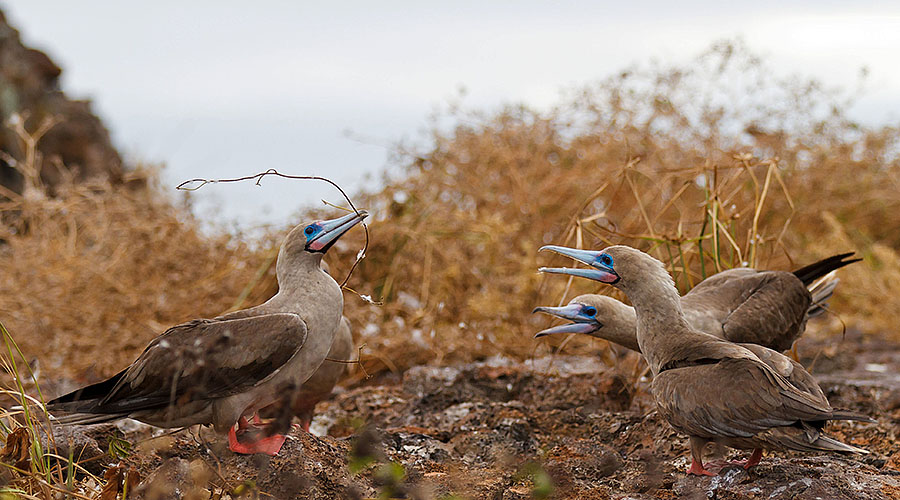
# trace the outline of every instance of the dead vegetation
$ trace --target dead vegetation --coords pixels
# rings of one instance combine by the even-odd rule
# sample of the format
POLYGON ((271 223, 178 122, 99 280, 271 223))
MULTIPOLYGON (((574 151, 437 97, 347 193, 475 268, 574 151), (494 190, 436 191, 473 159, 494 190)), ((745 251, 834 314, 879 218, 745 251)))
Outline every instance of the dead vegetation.
MULTIPOLYGON (((865 128, 846 116, 852 96, 803 79, 774 79, 766 66, 739 44, 722 43, 698 59, 690 68, 638 67, 574 92, 549 113, 512 106, 490 114, 456 111, 454 129, 433 132, 434 147, 407 155, 405 175, 358 202, 377 213, 369 254, 355 278, 387 302, 378 310, 348 300, 348 317, 377 326, 375 333, 362 337, 372 351, 401 364, 392 353, 403 352, 408 364, 477 358, 501 352, 523 358, 536 348, 530 337, 547 320, 530 316, 533 306, 561 301, 566 280, 536 274, 539 264, 562 264, 536 251, 547 243, 595 248, 621 242, 645 249, 669 264, 682 291, 712 272, 743 264, 787 270, 840 251, 858 251, 867 261, 841 273, 842 282, 832 306, 848 326, 898 336, 892 320, 900 313, 897 220, 900 207, 900 170, 897 127, 865 128)), ((572 339, 566 352, 596 351, 596 340, 572 339)), ((566 299, 586 290, 603 290, 583 281, 574 281, 566 299)), ((839 333, 842 324, 834 319, 825 330, 839 333)))
MULTIPOLYGON (((547 320, 530 315, 533 306, 561 301, 567 282, 538 275, 534 269, 553 260, 536 250, 547 243, 594 247, 620 242, 645 248, 668 263, 683 291, 712 272, 742 264, 788 269, 832 253, 855 249, 867 261, 846 271, 832 306, 848 326, 896 335, 889 327, 900 312, 900 271, 898 130, 894 126, 868 129, 848 119, 849 94, 796 78, 774 80, 766 66, 739 44, 722 43, 687 68, 634 68, 594 85, 571 91, 558 107, 544 113, 513 105, 494 113, 465 112, 452 105, 455 128, 433 130, 433 145, 414 152, 398 147, 398 161, 406 165, 400 178, 386 180, 383 190, 355 197, 356 204, 374 211, 369 251, 348 285, 386 303, 380 308, 348 295, 346 310, 361 343, 366 342, 369 371, 400 370, 415 364, 479 359, 499 352, 525 358, 536 348, 530 337, 547 320)), ((107 376, 134 358, 150 338, 172 323, 260 302, 274 292, 273 258, 281 233, 248 243, 239 235, 201 232, 189 209, 151 181, 148 189, 70 182, 50 199, 11 198, 2 204, 0 310, 25 352, 40 359, 41 367, 56 376, 84 380, 107 376)), ((337 275, 344 276, 362 245, 362 234, 351 234, 328 257, 337 275)), ((597 349, 594 340, 572 339, 569 349, 597 349)), ((592 287, 574 281, 566 297, 592 287)), ((155 173, 141 170, 130 175, 152 181, 155 173)), ((826 330, 840 331, 835 319, 826 330)))
MULTIPOLYGON (((538 275, 537 266, 560 263, 536 250, 549 243, 595 248, 618 242, 641 247, 668 263, 683 291, 711 273, 738 265, 788 269, 834 253, 856 250, 866 261, 845 270, 831 306, 846 326, 900 341, 894 320, 900 313, 900 134, 894 125, 868 129, 847 117, 852 95, 804 79, 775 79, 764 64, 739 44, 720 43, 689 68, 635 67, 594 85, 571 91, 556 108, 543 112, 516 105, 483 114, 451 106, 452 129, 434 128, 429 147, 397 149, 403 175, 385 179, 382 189, 354 197, 354 203, 373 212, 368 253, 347 285, 384 303, 378 307, 347 294, 345 310, 370 372, 399 372, 418 364, 448 365, 503 354, 522 360, 549 348, 531 338, 547 321, 529 314, 535 305, 561 302, 581 292, 602 290, 587 283, 538 275)), ((283 231, 249 242, 240 235, 200 231, 188 201, 157 185, 153 169, 131 172, 138 185, 66 182, 54 188, 54 196, 6 196, 0 206, 0 315, 48 391, 61 381, 86 382, 109 376, 134 359, 151 338, 172 324, 262 302, 275 291, 274 259, 283 231)), ((335 276, 346 275, 364 241, 361 232, 350 233, 327 257, 335 276)), ((563 349, 569 354, 594 353, 607 347, 591 339, 572 338, 563 349)), ((30 156, 17 162, 39 190, 40 156, 30 156)), ((842 326, 836 317, 809 327, 826 335, 840 333, 842 326)), ((23 143, 36 137, 34 123, 18 131, 23 143)), ((311 210, 297 217, 299 222, 323 211, 311 210)), ((357 370, 348 386, 364 378, 357 370)), ((129 483, 125 475, 115 479, 121 487, 129 483)))

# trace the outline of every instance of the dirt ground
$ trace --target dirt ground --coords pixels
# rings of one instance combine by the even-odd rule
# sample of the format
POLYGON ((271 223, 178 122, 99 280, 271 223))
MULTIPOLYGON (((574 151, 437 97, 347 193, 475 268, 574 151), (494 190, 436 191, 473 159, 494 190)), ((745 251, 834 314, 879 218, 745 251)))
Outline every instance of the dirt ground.
MULTIPOLYGON (((876 424, 845 422, 828 424, 829 434, 871 451, 870 455, 767 453, 761 465, 749 472, 729 467, 713 478, 687 477, 688 453, 686 437, 678 435, 655 413, 644 379, 632 390, 625 376, 596 357, 562 356, 519 362, 501 358, 455 367, 415 367, 399 377, 389 375, 338 394, 333 400, 320 403, 311 435, 295 428, 278 457, 234 455, 225 448, 226 442, 204 429, 147 439, 154 429, 132 423, 68 430, 76 446, 88 446, 86 466, 101 474, 108 464, 109 437, 118 429, 137 446, 121 464, 137 469, 143 479, 138 491, 141 498, 236 498, 242 494, 262 498, 443 498, 498 499, 559 498, 600 499, 701 498, 732 499, 900 499, 900 443, 896 440, 900 418, 900 345, 849 333, 842 342, 802 340, 799 350, 805 365, 812 366, 833 406, 863 411, 879 420, 876 424)), ((626 353, 620 365, 630 365, 636 355, 626 353)))

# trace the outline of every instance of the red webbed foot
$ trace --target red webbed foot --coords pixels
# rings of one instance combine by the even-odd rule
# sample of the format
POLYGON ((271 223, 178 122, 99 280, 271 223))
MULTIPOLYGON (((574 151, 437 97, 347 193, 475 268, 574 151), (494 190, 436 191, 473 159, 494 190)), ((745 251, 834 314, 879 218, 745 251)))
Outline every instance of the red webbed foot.
POLYGON ((283 446, 286 439, 286 435, 277 434, 259 439, 258 440, 245 443, 240 442, 236 438, 232 438, 231 432, 229 435, 229 449, 238 454, 247 454, 264 453, 273 456, 277 454, 283 446))
POLYGON ((691 466, 687 472, 687 474, 691 475, 695 475, 716 476, 716 474, 705 469, 702 463, 698 461, 692 460, 691 466))
POLYGON ((254 415, 252 424, 242 417, 237 421, 237 432, 234 425, 230 428, 228 433, 229 449, 235 453, 244 454, 248 454, 263 453, 274 456, 280 451, 287 437, 281 434, 274 434, 270 436, 256 437, 261 435, 260 431, 255 433, 253 429, 258 429, 261 422, 258 416, 254 415), (238 434, 245 437, 243 442, 238 438, 238 434))

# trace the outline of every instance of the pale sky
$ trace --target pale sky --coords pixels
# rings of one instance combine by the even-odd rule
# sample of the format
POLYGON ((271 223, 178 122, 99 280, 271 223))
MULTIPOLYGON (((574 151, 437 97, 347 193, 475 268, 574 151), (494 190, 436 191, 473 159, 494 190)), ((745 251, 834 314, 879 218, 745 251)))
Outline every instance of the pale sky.
MULTIPOLYGON (((353 190, 363 185, 362 175, 379 173, 387 164, 387 146, 401 139, 419 140, 429 114, 464 86, 468 92, 465 104, 491 110, 504 103, 521 102, 541 109, 556 103, 561 90, 596 81, 632 63, 655 59, 673 63, 689 61, 719 38, 742 36, 753 51, 764 54, 781 76, 793 73, 818 78, 830 85, 854 86, 861 67, 870 69, 868 95, 853 112, 868 124, 900 119, 900 4, 875 2, 769 1, 744 2, 646 1, 641 8, 621 2, 527 1, 505 2, 461 1, 436 3, 405 1, 312 2, 282 1, 232 2, 217 0, 136 2, 96 1, 0 0, 0 6, 28 45, 44 50, 64 69, 62 87, 71 97, 92 99, 119 147, 129 158, 167 164, 163 179, 172 186, 187 178, 240 176, 274 167, 287 173, 327 176, 353 190), (348 130, 366 143, 346 137, 348 130)), ((340 203, 340 197, 325 184, 271 180, 262 186, 208 186, 198 193, 198 213, 248 226, 261 222, 286 223, 299 207, 325 199, 340 203)))

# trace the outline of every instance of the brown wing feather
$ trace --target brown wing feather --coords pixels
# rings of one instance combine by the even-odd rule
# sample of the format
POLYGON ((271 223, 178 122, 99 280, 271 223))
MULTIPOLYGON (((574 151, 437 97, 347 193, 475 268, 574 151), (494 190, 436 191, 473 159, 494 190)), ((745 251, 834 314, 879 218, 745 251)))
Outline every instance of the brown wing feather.
POLYGON ((751 269, 734 269, 710 276, 682 298, 682 304, 687 308, 694 308, 706 311, 721 322, 724 336, 727 340, 738 343, 753 343, 779 351, 788 350, 805 327, 806 314, 811 302, 811 296, 801 281, 791 273, 776 271, 758 271, 751 269))
POLYGON ((126 371, 109 394, 98 403, 95 411, 110 412, 130 412, 154 409, 199 400, 220 398, 245 391, 277 371, 301 348, 307 337, 307 327, 298 315, 287 313, 276 313, 237 319, 196 320, 173 327, 155 339, 126 371))
POLYGON ((678 430, 690 435, 711 438, 724 437, 747 438, 773 427, 788 426, 804 421, 821 421, 831 417, 832 409, 827 403, 796 388, 759 361, 728 358, 716 363, 673 369, 662 372, 654 380, 651 387, 662 415, 678 430))
POLYGON ((752 292, 728 317, 723 325, 726 338, 734 342, 742 342, 758 344, 779 351, 789 350, 794 340, 805 330, 806 314, 811 302, 811 296, 805 286, 792 273, 768 271, 760 274, 757 286, 752 287, 752 292))
POLYGON ((788 357, 774 350, 755 344, 744 343, 739 345, 749 350, 763 362, 793 385, 799 390, 809 395, 819 402, 823 405, 828 405, 827 399, 814 377, 799 363, 788 357))

